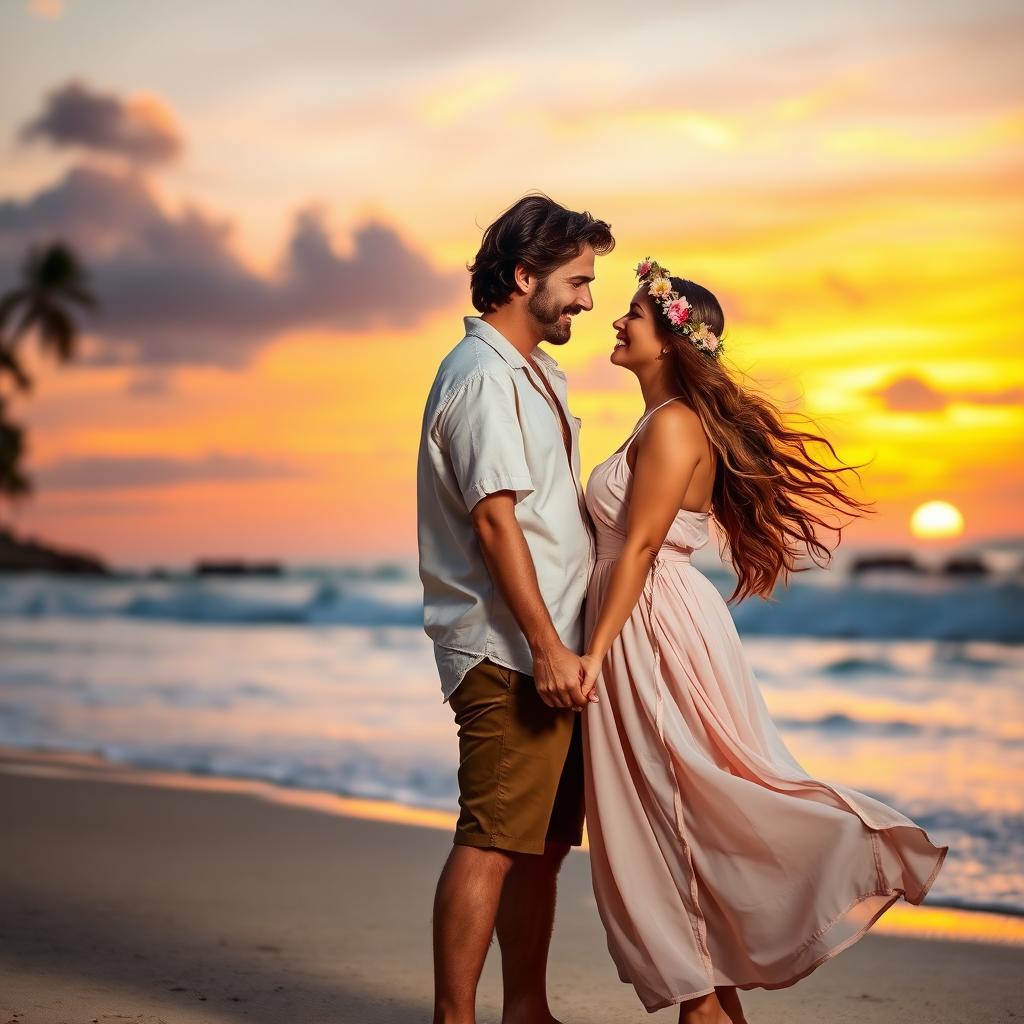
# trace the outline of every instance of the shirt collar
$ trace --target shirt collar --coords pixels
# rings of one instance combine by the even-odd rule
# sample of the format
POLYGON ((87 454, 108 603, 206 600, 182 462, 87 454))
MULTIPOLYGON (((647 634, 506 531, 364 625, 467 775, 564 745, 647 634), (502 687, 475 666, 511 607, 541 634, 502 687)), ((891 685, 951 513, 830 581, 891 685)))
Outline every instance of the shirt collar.
MULTIPOLYGON (((487 343, 513 368, 528 368, 528 361, 503 334, 479 316, 465 316, 464 321, 466 333, 474 335, 487 343)), ((537 347, 533 353, 533 358, 553 372, 564 377, 564 373, 559 369, 557 361, 546 352, 537 347)))

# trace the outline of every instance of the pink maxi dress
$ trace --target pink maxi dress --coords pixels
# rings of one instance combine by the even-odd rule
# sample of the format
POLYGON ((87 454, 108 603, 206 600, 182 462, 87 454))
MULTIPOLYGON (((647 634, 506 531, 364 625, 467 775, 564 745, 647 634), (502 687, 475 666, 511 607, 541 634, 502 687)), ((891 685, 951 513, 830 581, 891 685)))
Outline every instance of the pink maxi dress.
MULTIPOLYGON (((792 985, 857 940, 900 897, 919 905, 937 876, 949 847, 935 845, 921 827, 889 806, 856 790, 811 778, 787 748, 768 711, 722 595, 689 558, 709 541, 709 514, 682 510, 673 522, 636 607, 606 656, 598 682, 599 699, 582 712, 586 811, 594 894, 620 980, 632 984, 648 1013, 711 992, 715 986, 775 989, 792 985)), ((592 471, 585 498, 596 528, 597 558, 585 605, 585 635, 589 643, 625 532, 631 473, 626 460, 627 449, 654 410, 642 419, 623 447, 592 471)))

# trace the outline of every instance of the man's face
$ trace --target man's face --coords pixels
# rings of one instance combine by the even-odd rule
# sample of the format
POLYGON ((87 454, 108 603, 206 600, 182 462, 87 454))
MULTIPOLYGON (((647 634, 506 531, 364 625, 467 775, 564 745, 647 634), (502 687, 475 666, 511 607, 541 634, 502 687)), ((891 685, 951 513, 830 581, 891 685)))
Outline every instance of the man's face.
POLYGON ((527 309, 543 330, 543 339, 557 345, 565 344, 571 337, 572 316, 593 307, 590 284, 594 279, 595 254, 591 245, 585 245, 579 255, 572 260, 558 267, 545 278, 538 280, 527 301, 527 309))

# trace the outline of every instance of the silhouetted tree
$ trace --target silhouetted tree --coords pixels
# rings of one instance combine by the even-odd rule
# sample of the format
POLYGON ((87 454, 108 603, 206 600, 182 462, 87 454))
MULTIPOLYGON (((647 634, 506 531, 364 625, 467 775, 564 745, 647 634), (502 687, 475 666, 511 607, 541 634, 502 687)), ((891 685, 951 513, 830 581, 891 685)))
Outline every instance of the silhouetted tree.
MULTIPOLYGON (((70 245, 58 241, 31 247, 22 265, 19 283, 0 298, 0 387, 7 378, 16 391, 27 392, 32 389, 32 381, 22 366, 22 348, 29 337, 35 336, 41 353, 52 356, 62 363, 69 361, 76 353, 79 332, 75 317, 80 308, 96 309, 97 301, 89 286, 87 271, 70 245)), ((26 447, 23 429, 7 420, 5 398, 0 393, 0 495, 12 501, 29 496, 33 485, 21 466, 26 447)))
POLYGON ((32 491, 32 483, 22 471, 20 465, 24 450, 24 430, 6 420, 4 402, 0 398, 0 492, 13 500, 20 497, 27 497, 32 491))

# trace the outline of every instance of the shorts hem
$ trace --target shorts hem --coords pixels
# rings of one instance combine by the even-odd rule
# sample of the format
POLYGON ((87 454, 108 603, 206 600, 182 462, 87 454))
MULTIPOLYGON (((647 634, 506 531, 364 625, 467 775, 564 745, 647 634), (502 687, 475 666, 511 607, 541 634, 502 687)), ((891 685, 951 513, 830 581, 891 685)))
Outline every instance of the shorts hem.
POLYGON ((494 848, 508 851, 535 854, 544 854, 547 840, 532 840, 498 835, 492 836, 485 835, 457 833, 452 840, 455 845, 464 845, 479 848, 494 848))

